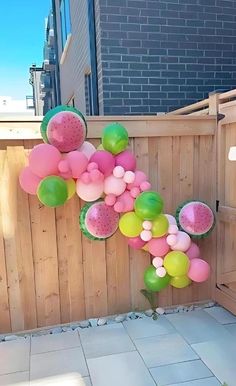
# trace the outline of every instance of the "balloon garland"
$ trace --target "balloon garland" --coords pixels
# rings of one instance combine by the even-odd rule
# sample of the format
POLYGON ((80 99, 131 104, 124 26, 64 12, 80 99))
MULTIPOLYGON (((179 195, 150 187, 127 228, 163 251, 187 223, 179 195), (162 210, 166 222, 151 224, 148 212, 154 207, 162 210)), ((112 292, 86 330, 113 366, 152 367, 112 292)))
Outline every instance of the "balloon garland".
POLYGON ((112 123, 104 128, 102 136, 102 143, 97 150, 90 142, 86 141, 87 129, 86 121, 82 113, 73 107, 59 106, 46 114, 41 125, 41 133, 44 143, 34 147, 29 155, 29 165, 23 169, 19 177, 19 181, 23 190, 29 194, 37 195, 39 200, 46 206, 54 208, 65 204, 75 193, 83 200, 87 202, 81 210, 79 222, 80 228, 84 235, 92 240, 104 240, 113 235, 119 227, 121 233, 125 236, 129 246, 135 249, 142 249, 149 252, 152 256, 152 264, 144 271, 144 282, 148 290, 156 292, 170 285, 176 288, 185 288, 193 282, 202 282, 208 279, 210 272, 209 264, 201 258, 199 247, 190 239, 206 237, 213 230, 215 223, 214 214, 207 204, 200 201, 191 201, 181 204, 176 211, 176 217, 163 213, 164 202, 159 193, 151 190, 151 185, 145 173, 136 169, 136 158, 128 148, 128 134, 125 128, 119 123, 112 123))

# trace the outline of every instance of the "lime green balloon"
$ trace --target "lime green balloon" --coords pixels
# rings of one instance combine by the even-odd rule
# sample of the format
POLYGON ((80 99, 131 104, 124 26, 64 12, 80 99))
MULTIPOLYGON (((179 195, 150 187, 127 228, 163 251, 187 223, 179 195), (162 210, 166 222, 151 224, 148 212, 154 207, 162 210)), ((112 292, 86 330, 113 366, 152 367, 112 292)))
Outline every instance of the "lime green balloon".
POLYGON ((151 265, 145 270, 144 275, 144 282, 147 289, 154 292, 159 291, 163 289, 169 285, 171 278, 167 273, 164 277, 161 277, 157 276, 156 272, 156 268, 152 265, 151 265))
POLYGON ((166 270, 169 275, 174 277, 177 276, 182 276, 186 275, 189 269, 190 264, 188 256, 184 253, 180 251, 172 251, 167 254, 164 259, 164 266, 166 270))
POLYGON ((167 234, 169 225, 168 220, 166 216, 162 214, 160 214, 157 218, 156 217, 152 223, 152 234, 154 238, 156 238, 161 237, 167 234))
POLYGON ((142 231, 143 230, 142 223, 141 219, 133 212, 128 212, 121 216, 120 220, 119 221, 119 228, 122 234, 126 236, 127 237, 137 237, 142 231))
POLYGON ((190 285, 191 284, 191 280, 187 277, 189 276, 183 275, 185 276, 180 276, 172 277, 170 281, 170 283, 173 287, 178 288, 184 288, 190 285))
POLYGON ((37 194, 37 195, 39 199, 45 206, 52 207, 57 207, 62 205, 67 201, 68 195, 68 191, 66 182, 60 177, 56 176, 48 176, 41 181, 38 187, 37 194))
POLYGON ((48 111, 44 117, 41 124, 40 129, 43 140, 46 143, 48 143, 47 132, 48 123, 50 120, 54 115, 63 111, 69 111, 79 115, 83 120, 87 130, 87 126, 85 118, 81 112, 75 108, 71 106, 61 105, 58 106, 48 111))
POLYGON ((102 136, 102 145, 104 149, 116 155, 125 150, 128 145, 128 133, 126 129, 121 124, 117 123, 112 123, 110 124, 104 128, 102 136))
POLYGON ((162 211, 164 204, 162 197, 157 192, 151 191, 146 191, 142 193, 136 198, 134 208, 135 206, 135 213, 143 220, 154 220, 162 211))

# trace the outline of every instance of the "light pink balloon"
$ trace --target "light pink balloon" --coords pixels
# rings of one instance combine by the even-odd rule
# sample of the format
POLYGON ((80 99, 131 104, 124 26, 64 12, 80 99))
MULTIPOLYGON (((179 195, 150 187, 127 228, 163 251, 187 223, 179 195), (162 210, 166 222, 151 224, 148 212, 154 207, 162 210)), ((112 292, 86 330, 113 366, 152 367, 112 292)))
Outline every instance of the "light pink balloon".
POLYGON ((190 260, 190 267, 188 273, 188 277, 192 280, 196 282, 203 282, 207 280, 210 274, 210 268, 209 264, 205 261, 201 259, 197 258, 190 260))
POLYGON ((156 268, 162 267, 164 262, 163 258, 156 256, 158 257, 154 257, 152 261, 152 265, 156 268))
POLYGON ((65 159, 68 161, 70 170, 71 172, 71 177, 74 178, 79 178, 86 169, 88 165, 88 159, 82 152, 76 151, 72 151, 67 154, 65 159))
POLYGON ((126 171, 124 175, 124 181, 128 184, 133 182, 135 178, 135 176, 134 172, 130 171, 126 171))
POLYGON ((29 166, 33 174, 35 174, 40 177, 43 178, 47 176, 54 175, 58 175, 58 165, 62 158, 61 154, 58 149, 53 146, 49 144, 42 144, 35 146, 32 150, 29 155, 29 166))
POLYGON ((114 206, 114 205, 116 202, 116 196, 113 194, 109 194, 105 197, 105 201, 106 205, 110 206, 114 206))
POLYGON ((98 165, 98 169, 103 173, 105 177, 109 176, 112 172, 115 166, 115 161, 114 157, 110 152, 103 150, 98 150, 91 156, 90 161, 90 162, 94 162, 98 165))
POLYGON ((177 225, 177 223, 175 217, 171 215, 167 214, 165 214, 165 216, 167 219, 169 223, 169 225, 177 225))
POLYGON ((131 151, 127 150, 125 150, 117 155, 115 158, 115 165, 117 166, 121 166, 123 167, 125 171, 134 171, 136 167, 136 159, 134 155, 131 151))
POLYGON ((200 250, 198 246, 198 245, 193 242, 191 242, 190 248, 185 252, 186 254, 189 258, 191 260, 195 258, 199 258, 200 256, 200 250))
POLYGON ((114 205, 114 210, 119 213, 128 212, 133 211, 134 205, 134 198, 131 196, 129 191, 124 191, 121 195, 117 197, 116 202, 114 205))
POLYGON ((27 193, 34 195, 37 193, 37 189, 39 184, 41 180, 41 178, 32 173, 31 169, 27 166, 21 172, 19 178, 19 182, 22 189, 27 193))
POLYGON ((170 250, 170 248, 168 244, 167 245, 166 237, 162 237, 160 238, 153 238, 148 242, 147 246, 149 251, 151 255, 156 256, 164 257, 170 250))
POLYGON ((126 239, 128 240, 128 245, 132 248, 138 250, 138 249, 142 249, 142 248, 146 243, 145 241, 141 240, 142 239, 138 236, 139 237, 130 238, 126 239))
POLYGON ((109 194, 113 194, 117 196, 121 195, 125 190, 126 188, 126 183, 122 180, 124 179, 116 178, 115 176, 111 175, 107 177, 106 177, 104 181, 104 191, 106 195, 109 194))
POLYGON ((144 230, 140 233, 140 237, 143 241, 147 242, 151 240, 152 238, 152 234, 150 230, 144 230))
POLYGON ((96 151, 96 149, 93 144, 87 141, 86 140, 78 150, 79 151, 83 153, 88 159, 89 161, 91 157, 96 151))
POLYGON ((91 182, 87 184, 80 180, 77 180, 76 185, 76 191, 78 195, 81 199, 85 201, 90 202, 94 201, 98 199, 102 196, 104 186, 103 181, 101 182, 91 182))
POLYGON ((168 238, 166 239, 168 244, 172 250, 185 252, 186 251, 189 249, 191 243, 191 239, 189 235, 187 233, 180 231, 179 230, 176 234, 172 234, 166 237, 168 238))

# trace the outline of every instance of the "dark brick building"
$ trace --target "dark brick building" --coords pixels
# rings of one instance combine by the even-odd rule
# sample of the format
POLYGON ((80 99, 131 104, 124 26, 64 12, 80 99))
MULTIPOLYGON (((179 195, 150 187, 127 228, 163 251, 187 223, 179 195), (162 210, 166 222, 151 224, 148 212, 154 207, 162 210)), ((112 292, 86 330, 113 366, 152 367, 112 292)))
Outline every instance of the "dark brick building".
MULTIPOLYGON (((236 87, 236 0, 231 0, 70 0, 71 7, 81 7, 81 3, 89 2, 87 21, 85 25, 88 30, 89 52, 91 71, 86 73, 85 92, 88 100, 88 90, 93 106, 97 105, 97 110, 89 110, 95 113, 110 115, 121 114, 154 114, 160 112, 166 112, 204 98, 212 91, 217 89, 226 90, 236 87), (88 73, 91 78, 88 84, 88 73)), ((77 45, 77 55, 80 55, 80 49, 77 45)), ((84 20, 77 20, 77 23, 84 23, 84 20)))

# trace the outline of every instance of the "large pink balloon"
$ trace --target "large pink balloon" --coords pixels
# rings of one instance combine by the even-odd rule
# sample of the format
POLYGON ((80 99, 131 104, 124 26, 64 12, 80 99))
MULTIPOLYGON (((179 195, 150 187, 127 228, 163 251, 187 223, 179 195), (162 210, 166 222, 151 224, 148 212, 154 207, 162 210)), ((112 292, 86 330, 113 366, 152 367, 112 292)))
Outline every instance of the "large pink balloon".
POLYGON ((197 258, 190 260, 190 267, 188 273, 188 277, 192 280, 196 282, 203 282, 207 280, 210 274, 210 268, 209 264, 205 261, 201 259, 197 258))
POLYGON ((114 205, 114 210, 119 213, 129 212, 133 210, 134 206, 134 199, 131 195, 129 191, 124 191, 121 195, 117 197, 116 203, 114 205))
POLYGON ((193 242, 191 242, 190 248, 185 252, 187 256, 188 256, 190 260, 195 258, 199 258, 200 256, 200 250, 198 246, 198 245, 193 242))
POLYGON ((41 180, 41 178, 36 175, 32 173, 31 169, 27 166, 21 172, 19 178, 19 182, 22 189, 26 192, 33 195, 36 195, 38 186, 41 180))
POLYGON ((131 238, 127 238, 128 244, 130 247, 137 250, 142 249, 142 247, 147 243, 144 241, 138 236, 138 237, 131 238))
POLYGON ((72 176, 72 178, 79 178, 86 169, 88 164, 88 159, 82 152, 76 151, 72 151, 67 154, 66 159, 68 161, 72 176))
POLYGON ((117 155, 115 158, 115 165, 117 166, 121 166, 123 167, 125 171, 134 171, 136 168, 136 159, 134 155, 131 151, 127 150, 125 150, 117 155))
POLYGON ((86 140, 78 150, 79 151, 83 153, 88 159, 89 161, 91 157, 96 151, 96 149, 93 144, 87 141, 86 140))
POLYGON ((111 175, 107 177, 106 177, 104 181, 104 190, 105 194, 114 194, 115 196, 119 196, 124 192, 126 188, 126 184, 122 178, 116 178, 115 176, 111 175))
POLYGON ((98 169, 103 173, 105 177, 109 176, 112 172, 115 166, 115 160, 113 156, 110 152, 103 150, 98 150, 91 156, 90 161, 90 162, 94 162, 98 165, 98 169))
POLYGON ((162 257, 166 255, 170 250, 170 248, 168 244, 167 245, 166 237, 163 237, 159 238, 154 238, 150 240, 147 244, 148 250, 153 256, 157 256, 162 257))
POLYGON ((49 144, 41 144, 36 146, 32 149, 32 150, 29 155, 29 166, 32 172, 38 176, 42 178, 52 175, 58 175, 58 165, 62 157, 58 149, 53 146, 49 144))
POLYGON ((76 191, 78 195, 81 199, 85 201, 90 202, 94 201, 98 199, 102 196, 104 187, 103 181, 95 182, 91 182, 87 184, 80 180, 77 180, 76 187, 76 191))

